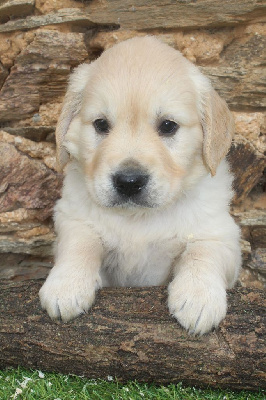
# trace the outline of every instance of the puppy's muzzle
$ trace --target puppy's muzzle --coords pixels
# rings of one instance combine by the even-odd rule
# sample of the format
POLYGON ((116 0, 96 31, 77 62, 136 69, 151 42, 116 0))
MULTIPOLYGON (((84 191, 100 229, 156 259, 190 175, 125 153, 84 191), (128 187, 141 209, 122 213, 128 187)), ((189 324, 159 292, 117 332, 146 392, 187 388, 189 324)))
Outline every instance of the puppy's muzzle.
POLYGON ((126 199, 131 199, 142 194, 148 183, 149 179, 149 175, 144 173, 140 170, 132 169, 126 169, 128 170, 119 171, 115 174, 114 174, 112 178, 114 187, 118 195, 126 199))

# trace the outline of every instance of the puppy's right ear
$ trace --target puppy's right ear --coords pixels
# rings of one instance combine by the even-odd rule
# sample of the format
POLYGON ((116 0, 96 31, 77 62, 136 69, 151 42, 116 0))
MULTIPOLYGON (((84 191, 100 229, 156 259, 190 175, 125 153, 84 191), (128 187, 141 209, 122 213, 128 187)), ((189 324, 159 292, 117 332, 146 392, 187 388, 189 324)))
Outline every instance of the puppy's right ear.
POLYGON ((69 153, 64 145, 65 139, 66 134, 69 128, 71 122, 75 116, 79 113, 81 106, 82 101, 83 91, 88 81, 89 73, 92 65, 86 64, 82 64, 76 68, 70 77, 68 88, 63 102, 62 110, 57 123, 56 132, 57 159, 58 167, 61 172, 69 160, 69 153))

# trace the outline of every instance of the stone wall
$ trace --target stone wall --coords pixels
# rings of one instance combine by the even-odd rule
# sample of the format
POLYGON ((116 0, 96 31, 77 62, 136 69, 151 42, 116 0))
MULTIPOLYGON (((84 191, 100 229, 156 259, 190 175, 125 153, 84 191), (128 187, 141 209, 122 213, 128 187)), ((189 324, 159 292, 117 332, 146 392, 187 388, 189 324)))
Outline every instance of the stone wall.
POLYGON ((52 264, 52 247, 54 236, 51 217, 53 205, 60 194, 62 177, 56 170, 54 135, 55 127, 71 70, 80 63, 91 61, 100 55, 103 50, 127 38, 152 34, 180 51, 190 60, 198 65, 205 74, 209 76, 218 92, 228 103, 234 114, 236 125, 236 136, 228 157, 236 176, 235 184, 236 194, 232 211, 242 227, 244 257, 247 268, 242 274, 241 283, 262 287, 265 270, 265 240, 266 228, 264 207, 266 200, 264 190, 263 170, 265 166, 265 101, 265 47, 266 38, 265 15, 266 6, 264 0, 178 0, 174 2, 143 0, 130 1, 122 0, 1 0, 0 5, 0 223, 0 276, 19 280, 19 274, 29 277, 45 275, 52 264))

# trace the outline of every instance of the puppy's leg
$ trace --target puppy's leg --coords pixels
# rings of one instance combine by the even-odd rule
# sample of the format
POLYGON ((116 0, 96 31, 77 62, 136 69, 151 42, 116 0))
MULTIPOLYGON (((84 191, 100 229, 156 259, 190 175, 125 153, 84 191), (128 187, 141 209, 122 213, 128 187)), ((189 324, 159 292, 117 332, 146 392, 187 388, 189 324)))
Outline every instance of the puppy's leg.
POLYGON ((186 250, 176 264, 174 278, 169 287, 169 296, 168 303, 171 314, 174 315, 183 327, 193 334, 203 334, 216 327, 225 316, 227 307, 226 296, 226 288, 232 287, 237 277, 241 262, 241 258, 238 240, 236 240, 232 243, 225 243, 217 241, 201 241, 188 244, 186 250))
POLYGON ((62 217, 57 215, 56 228, 58 234, 57 249, 55 264, 39 293, 42 307, 47 310, 49 316, 53 319, 61 318, 63 321, 67 321, 87 311, 91 306, 94 300, 96 291, 101 285, 101 281, 99 273, 102 259, 102 245, 99 238, 92 228, 81 223, 81 222, 65 220, 62 217))

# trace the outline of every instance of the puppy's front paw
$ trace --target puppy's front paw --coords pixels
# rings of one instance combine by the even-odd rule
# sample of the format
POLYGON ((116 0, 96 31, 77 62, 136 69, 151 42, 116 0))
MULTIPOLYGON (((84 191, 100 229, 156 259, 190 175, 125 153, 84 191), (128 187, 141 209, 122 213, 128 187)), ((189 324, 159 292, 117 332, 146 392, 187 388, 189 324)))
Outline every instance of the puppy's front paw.
POLYGON ((168 300, 168 304, 170 312, 189 333, 201 335, 208 332, 213 328, 217 327, 221 320, 225 317, 227 308, 226 297, 226 292, 221 283, 212 280, 196 279, 191 279, 187 276, 177 276, 170 284, 168 289, 169 295, 168 300))
POLYGON ((87 311, 91 306, 94 301, 96 290, 101 287, 101 280, 99 276, 94 279, 87 276, 65 275, 64 272, 54 271, 52 270, 46 281, 40 290, 39 294, 42 308, 46 310, 52 319, 60 319, 65 322, 70 320, 87 311))

